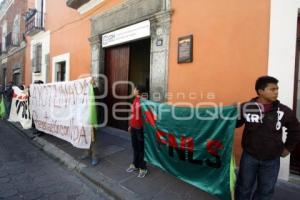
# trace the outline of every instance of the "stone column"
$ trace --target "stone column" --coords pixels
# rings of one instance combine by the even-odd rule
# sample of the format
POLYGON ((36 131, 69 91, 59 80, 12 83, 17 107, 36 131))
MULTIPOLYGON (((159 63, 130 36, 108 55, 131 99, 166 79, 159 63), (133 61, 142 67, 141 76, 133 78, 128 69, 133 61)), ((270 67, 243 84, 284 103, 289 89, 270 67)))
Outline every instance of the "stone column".
POLYGON ((97 35, 90 38, 89 38, 91 49, 91 76, 95 78, 96 83, 96 87, 99 88, 99 92, 102 94, 104 91, 104 81, 102 77, 103 74, 104 76, 104 50, 102 47, 101 35, 97 35))
POLYGON ((150 98, 155 101, 162 102, 166 101, 167 88, 168 68, 169 41, 170 23, 171 11, 167 11, 165 12, 158 13, 150 19, 151 23, 151 54, 150 89, 150 98))

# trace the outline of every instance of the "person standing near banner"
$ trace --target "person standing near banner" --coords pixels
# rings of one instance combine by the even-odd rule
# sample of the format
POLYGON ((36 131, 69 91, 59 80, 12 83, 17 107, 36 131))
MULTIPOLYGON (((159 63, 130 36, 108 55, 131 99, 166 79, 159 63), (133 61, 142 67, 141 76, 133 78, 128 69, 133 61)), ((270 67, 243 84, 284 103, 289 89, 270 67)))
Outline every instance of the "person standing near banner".
POLYGON ((3 119, 4 118, 6 114, 5 109, 5 105, 3 101, 4 101, 3 97, 3 93, 4 93, 2 85, 0 83, 0 119, 3 119))
POLYGON ((6 111, 4 102, 3 93, 3 89, 1 84, 0 86, 0 119, 4 119, 4 118, 6 115, 6 111))
POLYGON ((0 83, 0 95, 3 95, 4 91, 3 87, 0 83))
POLYGON ((257 186, 253 195, 253 199, 266 200, 272 199, 272 198, 280 167, 280 157, 287 157, 300 140, 300 125, 293 111, 289 108, 278 101, 278 81, 276 78, 268 76, 263 76, 258 78, 255 85, 255 89, 258 96, 247 102, 242 104, 240 112, 241 115, 237 122, 237 127, 241 127, 244 123, 245 125, 242 138, 242 145, 243 151, 241 159, 236 188, 236 200, 247 200, 251 198, 254 185, 257 179, 257 186), (284 144, 282 140, 282 127, 287 127, 287 137, 284 144))
POLYGON ((94 128, 92 128, 92 134, 91 145, 89 149, 85 150, 85 152, 80 158, 80 160, 85 160, 91 158, 91 164, 92 166, 96 166, 99 162, 99 158, 98 160, 97 155, 96 136, 96 129, 94 128))
POLYGON ((131 141, 133 149, 133 163, 128 167, 126 171, 129 173, 139 170, 138 178, 144 178, 148 171, 147 170, 146 163, 144 160, 144 135, 143 130, 142 115, 140 101, 141 95, 146 92, 146 87, 142 86, 143 85, 139 85, 137 86, 136 86, 133 92, 135 98, 132 105, 132 109, 131 118, 129 122, 129 126, 128 131, 131 135, 131 141))
MULTIPOLYGON (((34 129, 33 134, 36 136, 40 136, 44 133, 43 132, 37 129, 36 128, 34 120, 32 118, 32 128, 34 129)), ((43 84, 45 83, 41 80, 36 80, 35 79, 34 84, 43 84)), ((29 97, 28 100, 29 98, 28 104, 29 106, 30 102, 30 90, 28 90, 29 97)))
POLYGON ((10 81, 5 89, 4 94, 5 99, 6 111, 6 119, 8 119, 10 115, 11 106, 13 95, 13 83, 14 82, 10 81))
MULTIPOLYGON (((92 127, 91 144, 89 149, 85 150, 84 154, 81 157, 80 155, 80 160, 85 160, 91 158, 91 164, 92 166, 96 166, 99 162, 99 160, 97 154, 97 142, 96 144, 97 138, 97 131, 95 127, 92 127)), ((92 87, 90 91, 91 91, 95 94, 96 93, 98 93, 98 91, 95 85, 95 80, 93 79, 92 78, 91 83, 92 87)), ((95 122, 93 123, 97 123, 97 118, 97 116, 94 120, 95 122)), ((96 109, 95 112, 98 113, 96 109)), ((96 104, 95 107, 95 108, 97 108, 96 104)), ((94 102, 92 101, 92 103, 96 103, 94 102)))

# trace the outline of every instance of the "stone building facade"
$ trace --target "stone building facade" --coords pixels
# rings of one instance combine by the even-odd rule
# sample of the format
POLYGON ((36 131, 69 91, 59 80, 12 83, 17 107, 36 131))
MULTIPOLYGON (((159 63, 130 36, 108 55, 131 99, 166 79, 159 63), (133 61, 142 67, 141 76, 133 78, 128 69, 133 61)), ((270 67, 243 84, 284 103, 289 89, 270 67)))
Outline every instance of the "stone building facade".
MULTIPOLYGON (((150 61, 149 84, 150 99, 157 101, 165 101, 165 93, 167 92, 167 88, 169 44, 169 40, 171 16, 170 0, 164 0, 160 1, 154 0, 128 0, 110 10, 95 16, 91 20, 91 34, 90 41, 92 54, 91 59, 91 75, 104 74, 105 68, 105 48, 102 43, 104 34, 114 31, 117 31, 123 28, 129 27, 140 22, 147 20, 150 22, 150 36, 149 34, 150 42, 150 61)), ((132 41, 125 41, 125 44, 132 41)))
POLYGON ((24 15, 26 11, 27 7, 27 0, 20 1, 16 0, 3 0, 0 6, 0 36, 1 40, 0 65, 0 85, 6 86, 11 80, 15 85, 19 85, 24 83, 24 74, 25 56, 26 42, 24 33, 25 31, 25 26, 24 15))

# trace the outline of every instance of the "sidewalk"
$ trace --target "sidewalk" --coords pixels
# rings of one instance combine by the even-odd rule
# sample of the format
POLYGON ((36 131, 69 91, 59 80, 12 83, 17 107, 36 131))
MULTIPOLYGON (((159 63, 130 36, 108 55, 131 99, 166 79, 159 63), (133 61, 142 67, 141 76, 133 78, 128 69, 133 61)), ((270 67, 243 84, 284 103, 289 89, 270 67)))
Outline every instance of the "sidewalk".
MULTIPOLYGON (((212 200, 216 198, 203 191, 190 185, 155 167, 148 165, 149 173, 145 178, 141 179, 136 177, 138 173, 128 173, 125 171, 132 159, 132 153, 129 135, 124 131, 108 127, 104 128, 97 132, 98 142, 97 147, 100 160, 99 164, 95 167, 91 166, 89 161, 82 161, 78 158, 82 155, 83 150, 75 148, 69 143, 47 134, 38 137, 34 137, 31 130, 24 130, 18 123, 9 123, 24 133, 34 141, 43 150, 66 165, 70 168, 74 169, 98 186, 111 196, 117 199, 122 199, 131 200, 140 199, 169 200, 167 199, 178 200, 186 199, 193 200, 212 200)), ((278 181, 274 198, 276 200, 285 199, 294 200, 299 199, 300 193, 300 185, 282 181, 278 181)))

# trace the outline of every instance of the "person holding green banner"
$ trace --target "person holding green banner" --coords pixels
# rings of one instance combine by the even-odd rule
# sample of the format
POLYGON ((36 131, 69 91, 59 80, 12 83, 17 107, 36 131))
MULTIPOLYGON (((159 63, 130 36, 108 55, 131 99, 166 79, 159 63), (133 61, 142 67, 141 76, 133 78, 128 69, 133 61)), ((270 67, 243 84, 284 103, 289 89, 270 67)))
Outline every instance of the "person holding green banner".
POLYGON ((92 166, 96 166, 99 162, 99 158, 98 160, 97 155, 96 136, 96 129, 94 128, 92 128, 92 138, 91 145, 89 149, 85 150, 85 153, 81 156, 80 157, 81 160, 85 160, 91 158, 91 164, 92 166))
POLYGON ((0 111, 0 119, 3 119, 4 118, 6 114, 6 111, 5 107, 3 95, 1 95, 0 111))
POLYGON ((98 122, 97 116, 97 112, 95 100, 95 92, 97 92, 97 88, 95 86, 95 80, 93 79, 92 78, 91 83, 89 90, 90 107, 89 108, 90 117, 89 122, 92 127, 91 144, 89 149, 85 150, 84 154, 81 156, 80 157, 81 160, 85 160, 91 158, 91 165, 94 166, 98 165, 99 161, 98 157, 97 156, 97 144, 96 146, 97 138, 97 133, 96 128, 95 128, 98 122))
POLYGON ((4 118, 6 114, 5 110, 5 106, 3 97, 3 93, 4 93, 2 85, 0 83, 0 93, 1 97, 0 102, 0 119, 3 119, 4 118))
POLYGON ((238 177, 236 187, 236 200, 248 200, 253 196, 253 199, 266 200, 272 199, 273 194, 279 171, 280 165, 280 157, 286 157, 295 147, 300 140, 300 125, 295 115, 292 110, 278 101, 278 81, 276 78, 268 76, 263 76, 258 78, 255 85, 255 89, 258 96, 248 102, 241 104, 240 117, 237 122, 237 128, 245 124, 242 139, 242 144, 243 152, 241 157, 238 177), (285 142, 282 141, 282 127, 287 127, 287 137, 285 142), (256 180, 257 182, 257 186, 253 195, 252 192, 256 180))
POLYGON ((129 173, 139 170, 138 178, 144 178, 147 173, 146 163, 144 160, 144 138, 143 127, 142 116, 140 100, 141 98, 141 94, 145 93, 147 88, 141 85, 137 85, 133 92, 135 97, 135 98, 132 105, 132 113, 128 131, 131 135, 131 139, 133 150, 133 161, 127 169, 126 171, 129 173))

